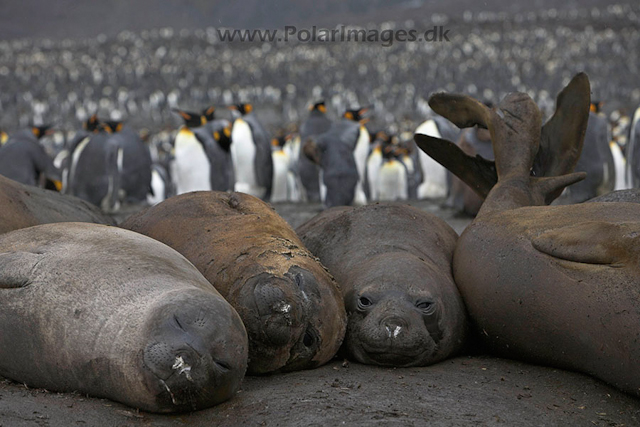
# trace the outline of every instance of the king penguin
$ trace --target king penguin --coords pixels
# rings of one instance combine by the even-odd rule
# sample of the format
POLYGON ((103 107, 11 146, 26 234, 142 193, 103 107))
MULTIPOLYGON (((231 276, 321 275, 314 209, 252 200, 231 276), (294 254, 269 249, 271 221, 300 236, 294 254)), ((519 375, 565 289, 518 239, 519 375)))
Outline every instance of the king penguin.
POLYGON ((395 136, 391 138, 390 143, 385 144, 382 149, 383 163, 379 173, 379 201, 389 201, 406 200, 408 197, 408 189, 407 168, 400 160, 401 156, 404 154, 398 145, 398 138, 395 136))
POLYGON ((211 190, 210 180, 211 166, 206 154, 205 147, 205 142, 196 130, 206 123, 206 118, 200 114, 176 109, 173 111, 181 116, 184 121, 184 125, 179 130, 174 143, 174 159, 171 174, 175 182, 177 195, 193 191, 207 191, 211 190))
POLYGON ((324 101, 318 101, 309 108, 309 116, 302 125, 300 129, 300 138, 297 166, 297 173, 305 193, 307 202, 316 203, 321 202, 320 185, 320 167, 314 163, 301 153, 302 147, 309 138, 320 135, 329 130, 331 126, 331 122, 326 115, 326 107, 324 101))
POLYGON ((41 175, 55 184, 55 187, 59 192, 62 188, 61 175, 59 170, 54 166, 53 161, 48 155, 39 141, 50 129, 49 125, 43 126, 32 126, 31 128, 20 131, 9 137, 6 143, 0 146, 0 174, 21 183, 34 186, 39 186, 41 175))
POLYGON ((367 108, 360 108, 346 111, 343 116, 346 119, 359 123, 359 128, 356 143, 353 151, 359 178, 356 188, 353 204, 357 206, 364 205, 368 202, 364 191, 364 186, 367 158, 369 154, 370 142, 370 135, 364 124, 369 120, 363 116, 369 109, 367 108))
POLYGON ((98 132, 92 134, 81 141, 71 155, 71 165, 69 175, 69 194, 73 195, 100 207, 103 211, 108 213, 118 211, 121 204, 121 179, 123 167, 123 149, 120 145, 118 139, 111 138, 111 127, 105 124, 101 124, 98 132))
MULTIPOLYGON (((421 150, 419 150, 419 157, 420 165, 423 175, 423 182, 418 186, 417 193, 418 199, 446 197, 448 193, 447 170, 421 150)), ((450 141, 457 141, 460 134, 451 129, 445 134, 446 123, 438 117, 433 119, 428 119, 417 127, 414 133, 427 135, 438 138, 449 138, 450 141)))
POLYGON ((253 108, 250 103, 233 105, 229 108, 233 111, 234 119, 231 136, 231 154, 234 167, 235 179, 235 191, 243 192, 260 198, 268 202, 271 197, 273 178, 273 164, 270 140, 266 131, 253 112, 253 108))
POLYGON ((383 163, 382 146, 390 141, 390 136, 384 131, 380 131, 375 133, 371 146, 369 155, 367 159, 366 172, 366 178, 368 190, 368 199, 370 202, 379 200, 379 173, 383 163))

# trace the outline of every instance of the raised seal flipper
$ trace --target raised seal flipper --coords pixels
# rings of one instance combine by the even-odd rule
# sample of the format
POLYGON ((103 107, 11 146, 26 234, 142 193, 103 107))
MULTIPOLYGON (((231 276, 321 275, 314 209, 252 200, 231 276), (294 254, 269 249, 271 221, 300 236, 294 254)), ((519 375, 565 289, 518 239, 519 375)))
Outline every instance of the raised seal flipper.
POLYGON ((430 107, 438 114, 446 118, 460 128, 472 127, 476 125, 488 129, 491 124, 491 110, 486 106, 480 102, 468 96, 459 94, 436 93, 430 97, 429 102, 430 107))
POLYGON ((420 134, 415 134, 414 139, 419 148, 459 178, 473 189, 480 197, 485 198, 498 180, 494 161, 489 161, 478 155, 474 156, 469 156, 453 142, 447 140, 420 134))
POLYGON ((6 253, 0 253, 0 289, 22 288, 30 284, 32 277, 32 272, 39 262, 43 259, 43 255, 29 252, 8 252, 6 253))
POLYGON ((540 146, 533 165, 534 176, 557 176, 572 172, 580 156, 587 126, 590 102, 590 85, 586 73, 578 73, 570 82, 557 96, 556 110, 553 116, 542 128, 540 146))
POLYGON ((622 266, 637 251, 629 250, 635 246, 640 238, 640 231, 637 224, 620 224, 598 221, 590 221, 560 228, 548 230, 531 240, 534 248, 541 252, 559 259, 586 264, 599 264, 615 266, 622 266))

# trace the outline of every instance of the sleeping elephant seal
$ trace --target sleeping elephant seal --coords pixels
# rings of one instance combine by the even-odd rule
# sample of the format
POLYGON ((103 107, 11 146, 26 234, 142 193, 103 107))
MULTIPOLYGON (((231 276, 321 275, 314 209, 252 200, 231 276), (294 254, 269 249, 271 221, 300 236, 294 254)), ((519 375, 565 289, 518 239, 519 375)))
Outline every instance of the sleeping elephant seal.
POLYGON ((493 110, 468 97, 460 95, 435 94, 428 101, 433 109, 462 127, 477 125, 490 129, 496 163, 464 155, 450 142, 419 135, 415 137, 418 145, 430 155, 472 186, 486 199, 477 217, 460 237, 454 255, 454 277, 478 331, 494 353, 537 363, 584 372, 640 397, 640 214, 637 203, 590 203, 566 206, 545 206, 558 197, 564 187, 584 178, 584 173, 571 173, 580 154, 589 110, 590 86, 586 74, 578 74, 559 95, 554 116, 542 128, 540 111, 528 95, 521 93, 510 94, 493 110))
POLYGON ((329 269, 341 286, 348 317, 347 333, 343 347, 349 357, 361 363, 388 366, 423 366, 440 361, 456 353, 463 345, 466 333, 466 312, 452 277, 451 261, 457 235, 446 223, 433 215, 409 206, 376 204, 355 208, 332 208, 311 219, 297 230, 304 243, 329 269))
POLYGON ((207 192, 192 192, 171 198, 128 219, 121 226, 149 236, 171 246, 190 260, 241 315, 249 336, 249 373, 255 374, 311 368, 316 367, 330 360, 337 352, 343 339, 346 325, 346 315, 337 285, 325 269, 308 251, 291 228, 269 205, 254 197, 241 193, 207 192))
POLYGON ((247 366, 247 335, 238 314, 184 257, 165 245, 139 234, 113 227, 78 222, 40 225, 0 235, 0 375, 31 386, 108 398, 146 411, 157 412, 190 411, 209 407, 229 399, 238 390, 247 366))
POLYGON ((0 176, 0 230, 0 234, 19 229, 47 223, 64 222, 87 222, 110 225, 116 224, 111 218, 101 213, 99 209, 87 202, 72 196, 63 195, 56 192, 22 184, 7 178, 0 176))

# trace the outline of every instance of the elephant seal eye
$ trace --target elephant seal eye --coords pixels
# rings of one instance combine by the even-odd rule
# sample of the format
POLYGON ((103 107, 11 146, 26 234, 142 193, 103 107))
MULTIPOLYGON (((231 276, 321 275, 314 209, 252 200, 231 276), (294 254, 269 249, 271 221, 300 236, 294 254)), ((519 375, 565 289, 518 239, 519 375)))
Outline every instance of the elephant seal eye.
POLYGON ((416 307, 426 314, 430 314, 434 310, 435 306, 435 304, 431 301, 421 300, 416 303, 416 307))
POLYGON ((358 309, 363 310, 369 307, 373 304, 371 300, 368 298, 364 296, 361 296, 358 300, 358 309))

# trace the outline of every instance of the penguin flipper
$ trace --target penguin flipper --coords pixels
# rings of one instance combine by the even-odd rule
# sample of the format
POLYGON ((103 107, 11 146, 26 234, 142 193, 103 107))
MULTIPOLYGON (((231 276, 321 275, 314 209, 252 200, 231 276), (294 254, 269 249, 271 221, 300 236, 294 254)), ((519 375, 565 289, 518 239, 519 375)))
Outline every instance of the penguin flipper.
POLYGON ((450 141, 421 134, 415 134, 414 139, 419 148, 459 178, 473 189, 480 197, 485 198, 498 180, 497 172, 494 161, 489 161, 478 155, 473 157, 468 155, 454 143, 450 141))

